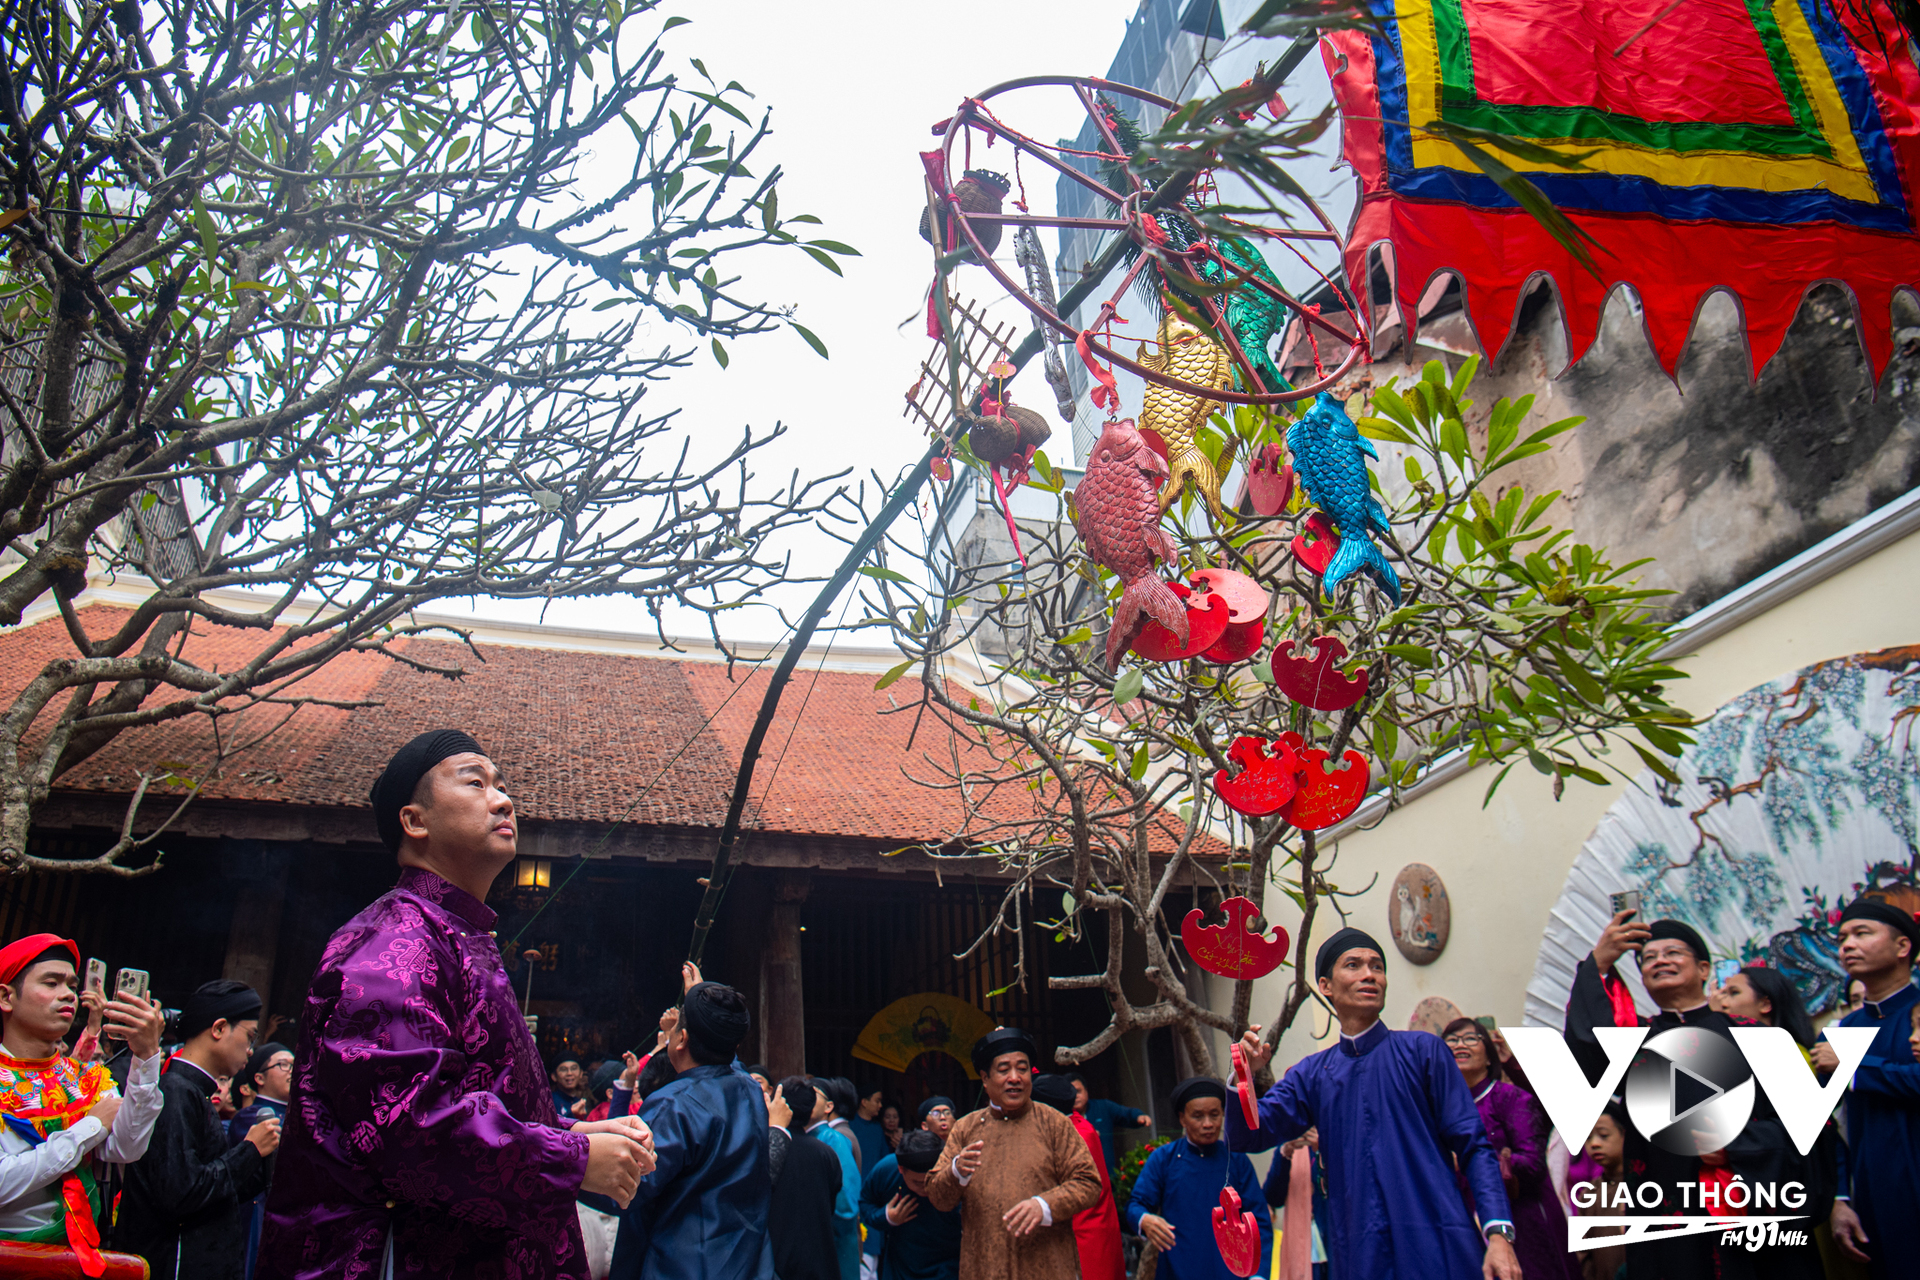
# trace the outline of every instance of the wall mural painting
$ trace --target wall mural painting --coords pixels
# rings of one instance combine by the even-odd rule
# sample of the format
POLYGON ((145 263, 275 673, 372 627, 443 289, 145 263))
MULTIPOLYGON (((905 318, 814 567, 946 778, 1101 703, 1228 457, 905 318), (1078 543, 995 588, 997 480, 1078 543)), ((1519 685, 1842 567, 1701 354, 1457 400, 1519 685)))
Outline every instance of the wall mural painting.
MULTIPOLYGON (((1537 1025, 1561 1025, 1575 967, 1609 918, 1609 894, 1630 889, 1642 893, 1642 919, 1677 918, 1696 926, 1712 946, 1720 975, 1747 963, 1769 963, 1792 977, 1815 1015, 1832 1010, 1843 996, 1844 975, 1836 959, 1839 908, 1862 891, 1878 888, 1909 909, 1920 909, 1920 759, 1915 755, 1914 731, 1920 716, 1920 644, 1843 657, 1815 664, 1742 694, 1714 713, 1678 763, 1679 786, 1644 770, 1602 819, 1576 860, 1551 916, 1528 991, 1527 1021, 1537 1025)), ((1630 971, 1625 975, 1644 1013, 1653 1009, 1630 971)))

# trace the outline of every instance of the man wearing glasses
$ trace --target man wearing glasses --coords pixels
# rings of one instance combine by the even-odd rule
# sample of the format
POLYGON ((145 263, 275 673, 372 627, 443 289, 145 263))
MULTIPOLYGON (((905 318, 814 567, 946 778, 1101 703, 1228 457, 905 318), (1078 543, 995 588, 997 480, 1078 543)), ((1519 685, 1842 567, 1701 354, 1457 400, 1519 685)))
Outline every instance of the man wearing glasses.
MULTIPOLYGON (((245 1140, 253 1125, 267 1119, 283 1121, 287 1111, 294 1056, 288 1046, 271 1042, 258 1047, 250 1057, 240 1077, 252 1091, 254 1100, 228 1122, 228 1142, 234 1146, 245 1140)), ((245 1280, 251 1280, 258 1249, 267 1191, 264 1187, 250 1204, 244 1271, 245 1280)), ((272 1170, 269 1166, 268 1179, 270 1187, 272 1170)))
POLYGON ((951 1099, 941 1095, 935 1095, 922 1103, 918 1110, 920 1128, 937 1136, 944 1143, 956 1119, 955 1110, 951 1099))
MULTIPOLYGON (((1735 1019, 1710 1007, 1706 987, 1712 972, 1710 951, 1700 933, 1684 922, 1668 919, 1641 924, 1632 909, 1616 912, 1589 956, 1578 965, 1567 1012, 1565 1040, 1591 1082, 1600 1079, 1608 1059, 1594 1032, 1599 1027, 1647 1025, 1652 1036, 1680 1027, 1699 1028, 1728 1039, 1735 1019), (1616 967, 1628 953, 1636 953, 1642 985, 1660 1011, 1650 1019, 1641 1019, 1616 967)), ((1734 1178, 1778 1186, 1797 1181, 1817 1196, 1825 1188, 1824 1202, 1805 1206, 1813 1222, 1825 1221, 1831 1207, 1832 1180, 1815 1167, 1813 1156, 1800 1156, 1764 1092, 1755 1089, 1752 1115, 1739 1136, 1725 1147, 1696 1157, 1665 1150, 1630 1126, 1625 1136, 1624 1163, 1636 1182, 1659 1183, 1664 1198, 1659 1208, 1644 1210, 1651 1216, 1684 1211, 1689 1195, 1698 1213, 1703 1184, 1726 1184, 1734 1178)), ((1646 1241, 1626 1246, 1628 1276, 1681 1280, 1758 1276, 1773 1280, 1817 1280, 1824 1274, 1816 1246, 1771 1245, 1758 1254, 1732 1244, 1722 1250, 1718 1233, 1646 1241)), ((1571 1150, 1587 1135, 1560 1135, 1571 1150)))

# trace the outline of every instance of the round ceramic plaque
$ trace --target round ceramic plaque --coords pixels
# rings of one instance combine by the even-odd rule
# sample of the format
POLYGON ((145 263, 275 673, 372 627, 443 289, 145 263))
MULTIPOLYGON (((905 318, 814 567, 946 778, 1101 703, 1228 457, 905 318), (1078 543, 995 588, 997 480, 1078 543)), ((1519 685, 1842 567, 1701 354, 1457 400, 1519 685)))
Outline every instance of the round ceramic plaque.
POLYGON ((1464 1015, 1461 1009, 1451 1001, 1442 997, 1427 997, 1417 1004, 1409 1020, 1408 1031, 1426 1031, 1439 1036, 1446 1026, 1464 1015))
POLYGON ((1446 947, 1450 931, 1450 904, 1447 892, 1437 872, 1426 864, 1412 863, 1404 867, 1394 879, 1388 901, 1389 926, 1397 948, 1406 959, 1418 965, 1430 964, 1440 956, 1446 947))

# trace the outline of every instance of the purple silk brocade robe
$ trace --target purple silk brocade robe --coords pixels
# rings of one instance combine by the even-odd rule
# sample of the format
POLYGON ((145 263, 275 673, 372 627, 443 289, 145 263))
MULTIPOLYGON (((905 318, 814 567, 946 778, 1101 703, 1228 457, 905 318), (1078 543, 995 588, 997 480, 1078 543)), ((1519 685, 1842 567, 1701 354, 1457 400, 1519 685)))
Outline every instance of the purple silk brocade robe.
POLYGON ((1568 1241, 1567 1222, 1547 1167, 1546 1152, 1551 1128, 1533 1095, 1508 1081, 1483 1084, 1475 1103, 1494 1152, 1507 1148, 1515 1186, 1509 1192, 1509 1205, 1516 1234, 1514 1246, 1525 1280, 1580 1280, 1579 1264, 1566 1248, 1568 1241))
POLYGON ((255 1280, 378 1280, 391 1233, 394 1276, 441 1280, 586 1280, 588 1273, 574 1198, 586 1170, 589 1142, 557 1120, 542 1067, 489 931, 497 917, 486 905, 431 872, 407 867, 394 888, 333 934, 308 990, 284 1137, 267 1206, 255 1280))

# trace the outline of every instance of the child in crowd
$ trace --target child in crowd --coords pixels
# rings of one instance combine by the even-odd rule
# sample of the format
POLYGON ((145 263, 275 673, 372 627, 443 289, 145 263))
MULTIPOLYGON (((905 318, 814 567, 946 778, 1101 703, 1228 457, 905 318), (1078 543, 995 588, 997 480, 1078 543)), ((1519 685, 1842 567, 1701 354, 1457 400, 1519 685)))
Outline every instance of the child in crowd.
MULTIPOLYGON (((1611 1208, 1614 1194, 1623 1177, 1625 1119, 1616 1104, 1610 1103, 1597 1121, 1584 1146, 1581 1155, 1570 1167, 1569 1178, 1577 1202, 1570 1207, 1575 1216, 1619 1216, 1621 1211, 1611 1208), (1590 1207, 1581 1209, 1578 1202, 1586 1202, 1590 1207)), ((1625 1245, 1615 1245, 1581 1252, 1578 1256, 1584 1280, 1614 1280, 1625 1272, 1625 1245)), ((1620 1228, 1595 1228, 1595 1234, 1618 1234, 1620 1228)))

